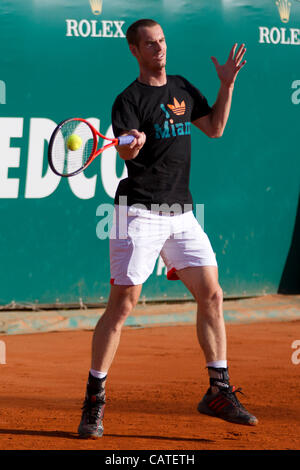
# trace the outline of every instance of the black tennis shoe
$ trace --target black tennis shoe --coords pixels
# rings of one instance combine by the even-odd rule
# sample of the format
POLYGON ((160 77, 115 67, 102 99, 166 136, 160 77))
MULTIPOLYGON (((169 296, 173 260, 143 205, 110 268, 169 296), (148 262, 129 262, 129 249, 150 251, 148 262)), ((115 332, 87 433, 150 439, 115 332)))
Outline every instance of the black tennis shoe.
POLYGON ((102 437, 104 429, 103 426, 103 421, 105 405, 105 396, 102 391, 97 394, 93 395, 86 395, 83 405, 82 410, 82 417, 78 429, 79 436, 82 438, 89 438, 94 439, 102 437))
POLYGON ((258 422, 257 418, 249 413, 243 406, 238 399, 236 395, 237 391, 241 393, 241 388, 236 389, 233 385, 225 387, 219 388, 219 392, 213 394, 210 387, 198 406, 198 410, 200 413, 219 418, 233 423, 253 426, 259 423, 258 422))

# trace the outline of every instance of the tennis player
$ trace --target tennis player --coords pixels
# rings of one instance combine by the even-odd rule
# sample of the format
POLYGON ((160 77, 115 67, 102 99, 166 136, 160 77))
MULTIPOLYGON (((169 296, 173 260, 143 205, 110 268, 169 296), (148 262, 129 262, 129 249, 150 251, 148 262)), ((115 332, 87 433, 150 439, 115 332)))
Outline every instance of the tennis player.
POLYGON ((179 279, 193 295, 197 304, 197 336, 205 357, 209 378, 209 388, 197 407, 199 412, 235 423, 246 425, 257 425, 257 419, 242 406, 236 395, 239 390, 230 385, 226 355, 226 336, 222 305, 223 301, 222 290, 219 284, 217 262, 209 240, 194 216, 189 181, 191 150, 191 123, 211 138, 222 137, 229 115, 234 85, 238 72, 246 63, 242 60, 246 50, 243 43, 237 50, 237 43, 232 48, 225 65, 220 65, 215 57, 211 57, 221 84, 215 104, 211 108, 200 91, 180 75, 166 75, 166 42, 163 30, 157 22, 148 19, 135 22, 128 29, 126 35, 130 50, 139 65, 139 76, 115 100, 112 111, 112 123, 115 136, 132 135, 136 138, 130 145, 118 148, 120 157, 125 161, 129 176, 121 181, 116 191, 114 221, 110 237, 111 291, 107 307, 95 329, 92 345, 92 358, 81 420, 78 430, 80 437, 93 438, 102 437, 105 402, 105 385, 108 373, 118 347, 122 326, 138 301, 143 284, 153 271, 157 257, 161 255, 167 267, 167 277, 171 280, 179 279))

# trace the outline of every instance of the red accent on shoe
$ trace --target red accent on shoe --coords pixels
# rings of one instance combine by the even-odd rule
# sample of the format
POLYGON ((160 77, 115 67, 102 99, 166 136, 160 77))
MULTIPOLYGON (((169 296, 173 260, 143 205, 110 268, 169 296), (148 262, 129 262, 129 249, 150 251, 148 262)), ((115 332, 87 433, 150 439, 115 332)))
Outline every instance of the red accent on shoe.
POLYGON ((215 410, 219 412, 220 411, 229 403, 225 401, 225 402, 222 403, 221 406, 220 406, 215 410))
POLYGON ((216 395, 218 396, 209 403, 210 406, 215 404, 223 398, 222 396, 218 395, 216 395))
POLYGON ((222 405, 227 403, 226 399, 223 397, 218 397, 218 398, 214 400, 210 403, 209 402, 209 407, 215 411, 222 405))

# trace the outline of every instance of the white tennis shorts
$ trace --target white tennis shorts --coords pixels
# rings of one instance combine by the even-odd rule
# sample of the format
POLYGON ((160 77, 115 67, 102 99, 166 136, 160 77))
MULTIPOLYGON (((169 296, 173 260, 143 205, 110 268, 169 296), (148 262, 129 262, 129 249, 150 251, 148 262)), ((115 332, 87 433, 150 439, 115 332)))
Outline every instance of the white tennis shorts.
POLYGON ((179 280, 176 271, 187 267, 204 266, 217 266, 216 258, 208 238, 195 217, 192 211, 177 215, 158 215, 160 213, 131 206, 121 206, 115 205, 113 222, 110 234, 110 259, 111 277, 110 284, 115 285, 134 285, 143 284, 152 273, 157 259, 160 254, 167 268, 167 279, 172 280, 179 280))

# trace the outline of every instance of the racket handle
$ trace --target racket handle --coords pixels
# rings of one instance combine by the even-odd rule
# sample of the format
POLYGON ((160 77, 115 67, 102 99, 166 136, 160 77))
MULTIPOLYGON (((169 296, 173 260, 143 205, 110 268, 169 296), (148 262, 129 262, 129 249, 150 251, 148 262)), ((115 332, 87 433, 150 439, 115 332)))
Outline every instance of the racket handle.
POLYGON ((118 145, 127 145, 131 143, 135 138, 135 137, 131 135, 126 135, 128 136, 122 136, 118 138, 118 145))

